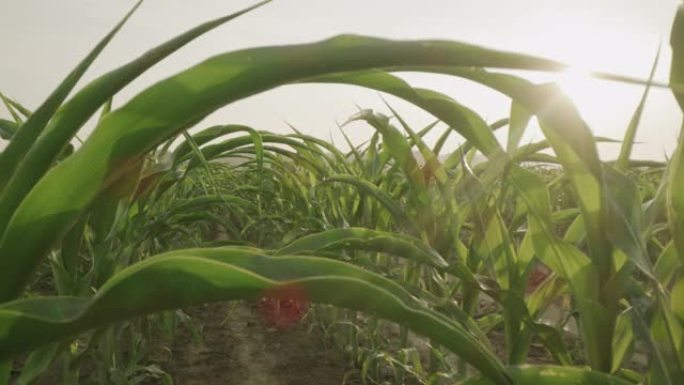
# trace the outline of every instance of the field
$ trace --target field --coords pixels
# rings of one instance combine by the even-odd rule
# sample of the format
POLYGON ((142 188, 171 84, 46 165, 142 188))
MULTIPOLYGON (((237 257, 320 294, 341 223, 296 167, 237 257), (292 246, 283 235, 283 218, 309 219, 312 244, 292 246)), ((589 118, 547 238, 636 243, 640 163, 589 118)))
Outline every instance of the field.
POLYGON ((33 111, 8 95, 0 95, 10 119, 0 119, 0 135, 5 142, 0 162, 0 384, 238 384, 574 384, 684 384, 684 139, 681 135, 674 154, 666 160, 636 160, 631 156, 643 108, 652 87, 669 88, 684 111, 684 7, 677 12, 671 36, 672 59, 669 85, 599 73, 597 78, 632 83, 645 91, 622 135, 618 159, 601 161, 596 145, 610 139, 595 136, 573 103, 555 83, 534 83, 507 70, 564 71, 566 64, 526 54, 499 51, 452 41, 396 41, 349 34, 307 44, 250 48, 215 56, 153 85, 120 106, 112 98, 158 62, 205 33, 263 5, 268 2, 199 25, 75 90, 76 84, 134 11, 135 7, 33 111), (434 124, 415 128, 388 102, 384 112, 362 108, 345 123, 363 124, 373 134, 369 141, 343 149, 292 128, 292 134, 279 134, 229 122, 206 128, 197 122, 226 105, 280 86, 303 83, 354 85, 402 99, 435 116, 434 124), (510 98, 510 114, 492 123, 444 93, 412 86, 393 73, 403 71, 447 75, 469 80, 510 98), (523 145, 521 138, 536 119, 544 139, 523 145), (75 140, 80 129, 95 116, 97 127, 82 141, 75 140), (445 142, 457 135, 464 139, 459 148, 446 150, 445 142), (494 134, 506 130, 503 143, 494 134))

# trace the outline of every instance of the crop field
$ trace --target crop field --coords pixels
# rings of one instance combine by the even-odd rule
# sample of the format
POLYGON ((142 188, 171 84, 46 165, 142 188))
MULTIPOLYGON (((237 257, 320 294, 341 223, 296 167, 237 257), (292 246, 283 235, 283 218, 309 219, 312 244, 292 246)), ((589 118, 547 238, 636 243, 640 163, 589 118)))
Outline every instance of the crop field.
POLYGON ((667 160, 636 160, 631 156, 643 108, 652 88, 668 88, 684 111, 684 6, 676 13, 669 43, 673 51, 669 84, 596 72, 595 77, 640 86, 644 93, 619 141, 619 157, 601 161, 596 145, 612 139, 595 136, 578 109, 556 83, 532 83, 516 70, 560 72, 566 64, 522 53, 505 52, 448 40, 402 41, 347 34, 313 43, 249 48, 212 57, 148 87, 121 105, 112 98, 154 65, 203 34, 270 3, 265 1, 242 11, 205 22, 76 89, 78 81, 138 7, 123 18, 34 110, 7 94, 0 94, 7 119, 0 119, 0 135, 6 144, 0 155, 0 384, 433 384, 680 385, 684 377, 684 135, 667 160), (221 107, 280 86, 304 83, 352 85, 405 100, 435 117, 433 124, 416 128, 389 102, 384 111, 360 108, 346 123, 362 124, 373 136, 359 146, 347 137, 348 150, 295 129, 285 135, 230 122, 207 127, 197 123, 221 107), (464 78, 510 99, 510 115, 489 123, 476 111, 435 90, 414 87, 395 73, 403 70, 464 78), (522 139, 532 121, 538 122, 544 139, 524 145, 522 139), (209 361, 224 362, 220 376, 206 370, 209 361), (91 120, 98 122, 90 134, 79 139, 79 131, 91 120), (444 145, 456 135, 464 139, 457 149, 444 145))

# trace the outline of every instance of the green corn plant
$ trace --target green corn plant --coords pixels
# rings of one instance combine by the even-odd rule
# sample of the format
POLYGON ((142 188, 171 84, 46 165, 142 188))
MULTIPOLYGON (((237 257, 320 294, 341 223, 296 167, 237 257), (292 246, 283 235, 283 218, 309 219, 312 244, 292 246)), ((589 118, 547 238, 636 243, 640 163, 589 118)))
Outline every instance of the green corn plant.
MULTIPOLYGON (((681 144, 669 164, 667 178, 654 194, 653 228, 659 224, 657 208, 664 205, 670 230, 655 269, 646 244, 657 229, 642 226, 642 199, 635 181, 624 174, 636 124, 630 127, 617 168, 599 160, 593 135, 576 110, 555 85, 537 85, 510 75, 488 72, 484 68, 559 71, 566 66, 550 60, 447 41, 396 41, 346 35, 311 44, 255 48, 221 54, 153 85, 122 106, 110 109, 112 96, 148 68, 198 36, 265 3, 197 27, 121 67, 98 78, 66 100, 81 76, 126 20, 129 13, 33 114, 3 95, 15 122, 2 120, 2 134, 11 141, 0 156, 0 316, 0 383, 7 383, 12 359, 34 350, 27 367, 44 368, 57 353, 87 331, 106 330, 111 324, 154 313, 212 301, 251 299, 297 287, 305 290, 310 300, 375 315, 428 338, 432 346, 432 372, 451 370, 441 361, 442 347, 460 357, 458 377, 470 376, 466 364, 478 370, 480 378, 465 379, 466 383, 628 383, 620 369, 629 348, 638 337, 654 354, 646 382, 676 384, 682 373, 680 275, 663 273, 681 250, 677 180, 680 172, 681 144), (187 130, 219 107, 282 85, 312 82, 352 84, 398 96, 426 110, 449 127, 432 149, 422 139, 434 126, 415 131, 391 106, 392 118, 365 109, 352 119, 364 121, 377 131, 365 148, 353 148, 347 155, 322 141, 301 134, 277 135, 238 125, 215 126, 189 136, 187 130), (403 70, 445 74, 468 79, 501 92, 513 99, 506 147, 501 146, 492 132, 504 124, 488 124, 474 112, 444 94, 412 87, 390 73, 403 70), (521 366, 532 335, 542 340, 559 364, 570 365, 566 352, 558 347, 559 331, 538 322, 537 316, 557 294, 561 286, 572 295, 588 369, 542 365, 521 366), (575 218, 561 239, 552 218, 568 214, 553 212, 546 184, 520 162, 532 160, 560 164, 576 205, 570 214, 575 218), (502 309, 509 367, 493 354, 483 330, 487 320, 477 309, 483 294, 502 309), (203 223, 222 226, 241 246, 188 249, 186 243, 203 223), (49 255, 59 295, 21 298, 33 276, 49 255), (221 190, 210 161, 228 158, 244 160, 224 173, 231 182, 241 173, 255 183, 221 190), (522 289, 534 260, 543 261, 555 274, 528 299, 522 289), (73 153, 65 152, 80 127, 103 105, 105 112, 90 136, 73 153), (532 147, 518 146, 531 115, 538 118, 547 142, 532 147), (442 161, 438 156, 447 138, 456 132, 468 142, 442 161), (78 270, 84 242, 92 250, 93 276, 78 270), (488 159, 474 169, 469 163, 477 150, 488 159), (181 134, 186 141, 171 151, 173 140, 181 134), (253 205, 240 195, 252 193, 259 197, 253 205), (421 166, 414 156, 414 148, 426 162, 421 166), (183 249, 169 252, 160 242, 183 249), (553 156, 538 153, 550 145, 553 156), (267 245, 270 235, 284 240, 267 245), (352 254, 351 262, 339 261, 346 253, 352 254), (270 251, 252 246, 276 246, 270 251)), ((680 84, 681 22, 681 10, 673 27, 673 85, 680 84)))

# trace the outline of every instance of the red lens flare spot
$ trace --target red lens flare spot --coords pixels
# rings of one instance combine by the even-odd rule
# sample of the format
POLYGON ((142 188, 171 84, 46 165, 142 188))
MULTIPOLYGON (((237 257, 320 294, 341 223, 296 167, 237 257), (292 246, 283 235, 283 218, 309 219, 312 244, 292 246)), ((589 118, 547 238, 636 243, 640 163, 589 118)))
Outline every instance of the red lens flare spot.
POLYGON ((536 263, 530 272, 528 276, 527 284, 526 289, 526 293, 530 294, 536 290, 538 286, 546 280, 551 273, 550 269, 544 265, 539 263, 536 263))
POLYGON ((306 292, 301 286, 290 284, 288 285, 282 285, 267 289, 259 301, 258 308, 266 324, 277 329, 284 329, 289 328, 297 324, 307 312, 308 308, 308 301, 306 292))

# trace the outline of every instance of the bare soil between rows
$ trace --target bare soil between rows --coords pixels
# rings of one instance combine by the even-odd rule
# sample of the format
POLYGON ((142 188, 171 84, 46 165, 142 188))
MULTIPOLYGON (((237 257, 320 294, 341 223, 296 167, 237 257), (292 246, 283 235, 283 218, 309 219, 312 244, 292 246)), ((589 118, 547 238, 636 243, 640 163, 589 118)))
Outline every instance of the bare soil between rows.
POLYGON ((166 357, 158 360, 157 365, 170 374, 177 385, 314 385, 355 385, 360 383, 340 352, 333 347, 326 345, 324 336, 316 329, 310 329, 306 322, 284 329, 269 327, 264 321, 255 306, 241 302, 202 305, 187 311, 195 324, 201 328, 201 339, 199 343, 189 328, 182 328, 176 336, 166 357))

